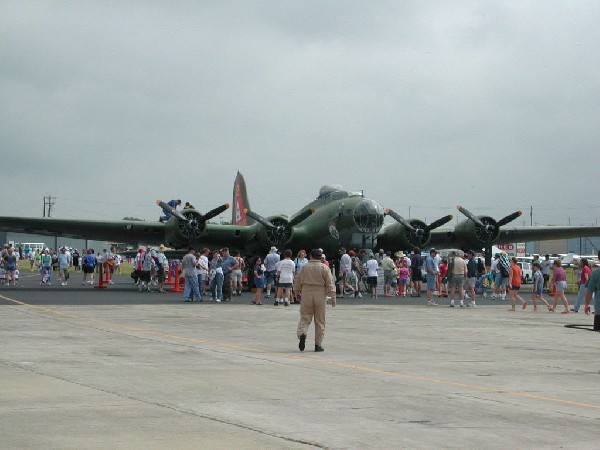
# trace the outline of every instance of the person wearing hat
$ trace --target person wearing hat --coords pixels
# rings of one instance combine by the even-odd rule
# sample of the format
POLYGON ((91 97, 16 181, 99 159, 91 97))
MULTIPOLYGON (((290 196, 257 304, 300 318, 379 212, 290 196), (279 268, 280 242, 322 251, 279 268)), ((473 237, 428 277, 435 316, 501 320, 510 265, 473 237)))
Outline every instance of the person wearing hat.
POLYGON ((302 301, 300 305, 300 319, 297 328, 297 334, 299 341, 299 350, 304 351, 309 326, 314 317, 315 327, 315 352, 320 352, 324 351, 322 344, 324 338, 326 321, 325 314, 328 295, 332 300, 332 306, 336 307, 336 290, 333 278, 329 269, 320 262, 322 253, 320 249, 313 249, 310 253, 310 258, 308 263, 302 267, 294 282, 294 290, 297 294, 302 296, 302 301))
POLYGON ((164 289, 165 275, 169 268, 168 260, 164 252, 166 248, 163 243, 157 248, 156 271, 158 286, 158 293, 165 293, 166 291, 164 289))
MULTIPOLYGON (((266 268, 265 276, 266 286, 266 298, 269 299, 271 298, 271 288, 274 283, 277 270, 276 268, 277 264, 280 260, 280 255, 277 253, 278 251, 277 247, 272 246, 268 255, 264 259, 264 264, 266 268)), ((275 306, 278 305, 277 301, 275 306)))
POLYGON ((434 306, 438 305, 433 301, 433 295, 437 287, 437 280, 439 269, 437 262, 436 256, 437 252, 434 248, 431 248, 428 255, 425 260, 426 279, 427 287, 426 295, 428 300, 427 303, 428 306, 434 306))

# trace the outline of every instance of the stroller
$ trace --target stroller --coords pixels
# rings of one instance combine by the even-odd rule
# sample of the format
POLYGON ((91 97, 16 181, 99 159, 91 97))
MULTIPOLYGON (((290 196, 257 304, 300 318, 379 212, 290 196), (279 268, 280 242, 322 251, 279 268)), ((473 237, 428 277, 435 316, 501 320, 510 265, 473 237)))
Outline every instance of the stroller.
POLYGON ((50 285, 51 277, 51 273, 49 272, 53 269, 45 267, 42 267, 41 272, 41 280, 40 284, 43 285, 50 285))

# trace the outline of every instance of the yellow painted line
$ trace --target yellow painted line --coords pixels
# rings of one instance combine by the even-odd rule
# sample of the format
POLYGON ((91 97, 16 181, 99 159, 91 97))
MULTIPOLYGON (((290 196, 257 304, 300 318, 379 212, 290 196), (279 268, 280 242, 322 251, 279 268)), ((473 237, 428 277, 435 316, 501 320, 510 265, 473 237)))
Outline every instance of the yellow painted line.
POLYGON ((233 350, 237 350, 311 362, 361 372, 408 379, 420 382, 457 387, 485 392, 504 394, 512 396, 540 400, 560 404, 596 409, 600 409, 600 405, 596 404, 579 402, 524 392, 445 380, 397 372, 388 371, 365 366, 327 360, 301 355, 292 355, 262 350, 241 345, 204 339, 186 337, 129 325, 116 323, 90 317, 64 312, 51 308, 37 305, 33 305, 1 295, 0 298, 18 305, 46 312, 55 316, 78 320, 84 322, 140 333, 152 336, 199 344, 207 344, 233 350))

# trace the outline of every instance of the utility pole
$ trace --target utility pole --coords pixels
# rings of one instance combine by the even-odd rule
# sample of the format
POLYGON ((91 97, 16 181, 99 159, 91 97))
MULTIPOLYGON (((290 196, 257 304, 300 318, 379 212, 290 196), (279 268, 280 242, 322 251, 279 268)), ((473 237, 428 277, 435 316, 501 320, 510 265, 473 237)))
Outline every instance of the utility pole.
POLYGON ((51 211, 52 207, 55 203, 56 197, 53 197, 49 195, 50 196, 45 196, 43 197, 44 203, 43 216, 45 219, 46 215, 46 206, 48 207, 47 210, 48 214, 47 217, 51 217, 51 211))
POLYGON ((530 206, 530 226, 533 226, 533 206, 530 206))

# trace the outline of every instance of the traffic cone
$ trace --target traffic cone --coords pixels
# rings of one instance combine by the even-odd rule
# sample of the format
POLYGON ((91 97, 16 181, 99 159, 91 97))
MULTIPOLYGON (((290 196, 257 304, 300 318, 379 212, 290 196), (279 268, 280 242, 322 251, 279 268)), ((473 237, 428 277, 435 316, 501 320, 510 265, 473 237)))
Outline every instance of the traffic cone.
POLYGON ((98 285, 94 286, 94 288, 107 288, 106 284, 105 286, 104 283, 104 279, 103 281, 104 276, 103 269, 103 264, 100 264, 99 267, 98 281, 98 285))
POLYGON ((169 292, 180 293, 184 292, 180 289, 179 281, 180 277, 180 273, 179 264, 175 264, 175 283, 174 288, 169 290, 169 292))

